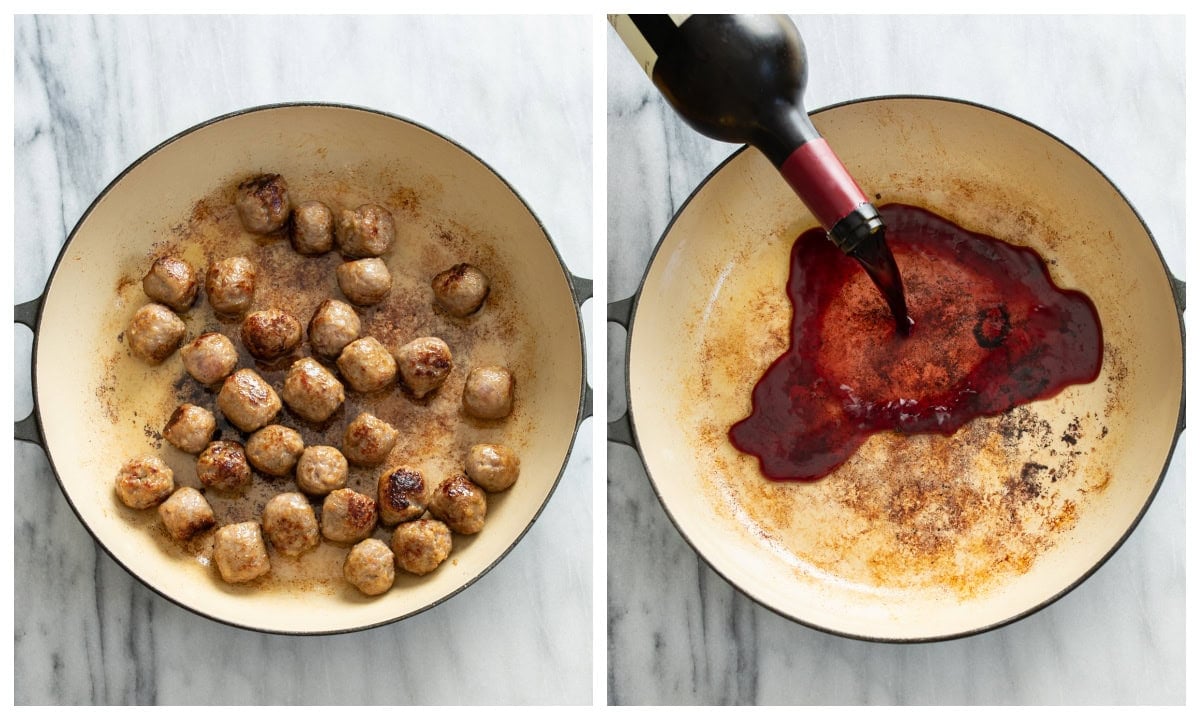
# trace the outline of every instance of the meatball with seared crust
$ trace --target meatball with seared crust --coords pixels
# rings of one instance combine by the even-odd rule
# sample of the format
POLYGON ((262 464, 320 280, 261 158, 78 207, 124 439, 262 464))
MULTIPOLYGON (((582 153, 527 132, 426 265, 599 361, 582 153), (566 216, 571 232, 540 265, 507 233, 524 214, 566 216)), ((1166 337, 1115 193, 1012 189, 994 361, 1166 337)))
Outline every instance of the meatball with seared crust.
POLYGON ((343 577, 362 593, 372 596, 382 594, 391 588, 394 582, 395 574, 394 555, 388 545, 378 539, 368 538, 355 545, 348 554, 343 565, 343 577))
POLYGON ((338 369, 351 387, 360 392, 372 392, 385 388, 395 379, 397 370, 395 359, 375 337, 367 336, 350 343, 344 348, 337 361, 338 369))
POLYGON ((465 263, 460 263, 436 275, 431 283, 437 305, 450 314, 457 317, 465 317, 480 309, 490 290, 490 279, 475 266, 465 263))
POLYGON ((323 422, 335 413, 344 401, 345 395, 343 386, 336 376, 318 362, 310 358, 301 358, 293 363, 288 372, 281 393, 290 410, 299 416, 311 422, 323 422))
POLYGON ((126 333, 130 348, 134 355, 148 364, 159 365, 180 346, 187 332, 185 324, 170 308, 158 303, 151 303, 141 307, 133 316, 128 326, 126 333))
POLYGON ((122 503, 133 509, 145 509, 161 503, 170 496, 175 487, 173 471, 165 462, 154 456, 147 455, 130 459, 119 470, 115 480, 115 491, 122 503))
POLYGON ((444 341, 436 337, 424 337, 413 340, 396 350, 398 372, 403 384, 416 398, 421 399, 441 386, 449 375, 453 367, 453 361, 450 349, 444 341))
POLYGON ((385 253, 391 246, 395 237, 394 219, 387 209, 375 204, 364 204, 353 210, 345 209, 339 213, 336 225, 336 238, 341 251, 345 256, 353 258, 376 257, 385 253))
POLYGON ((465 382, 462 399, 464 409, 468 414, 481 419, 499 419, 508 416, 512 411, 514 381, 511 374, 506 368, 497 366, 486 366, 472 369, 465 382))
POLYGON ((320 255, 333 248, 333 214, 329 207, 320 201, 310 200, 299 204, 293 212, 290 233, 290 239, 293 249, 298 253, 311 256, 320 255))
POLYGON ((222 578, 229 583, 238 583, 250 581, 267 573, 270 569, 270 563, 260 524, 254 520, 241 523, 226 525, 218 529, 214 535, 213 558, 222 578))
POLYGON ((299 345, 302 337, 302 327, 299 321, 289 313, 275 308, 251 312, 244 318, 241 328, 241 337, 243 344, 251 355, 260 360, 270 361, 283 357, 299 345))
POLYGON ((516 454, 507 446, 498 444, 475 444, 468 452, 465 471, 471 480, 488 492, 501 492, 511 487, 518 477, 520 469, 520 461, 516 454))
POLYGON ((196 459, 196 471, 198 479, 205 488, 225 493, 234 493, 243 489, 251 482, 252 474, 242 444, 235 441, 213 441, 196 459))
POLYGON ((192 265, 183 259, 173 256, 166 256, 156 259, 142 281, 143 290, 148 297, 169 307, 177 313, 186 312, 193 304, 196 298, 199 285, 196 272, 192 265))
POLYGON ((325 358, 336 358, 348 344, 359 337, 361 330, 361 322, 355 310, 348 304, 339 300, 330 299, 323 302, 318 308, 311 319, 308 328, 309 343, 314 353, 325 358))
POLYGON ((343 438, 342 450, 349 462, 355 465, 367 467, 378 465, 386 460, 398 438, 398 432, 395 427, 368 412, 362 412, 346 428, 343 438))
POLYGON ((320 542, 320 530, 314 511, 308 500, 303 494, 296 492, 278 494, 266 503, 262 515, 262 527, 265 535, 277 552, 289 557, 296 557, 318 546, 320 542))
POLYGON ((280 425, 273 424, 264 427, 253 433, 246 442, 245 450, 249 463, 256 469, 265 474, 278 477, 286 476, 292 472, 304 450, 304 443, 301 434, 293 429, 280 425))
POLYGON ((158 514, 168 534, 177 541, 184 542, 216 525, 215 516, 207 500, 201 492, 194 488, 185 486, 178 489, 158 507, 158 514))
POLYGON ((391 546, 396 564, 405 571, 417 575, 425 575, 436 569, 450 554, 452 547, 452 534, 446 524, 438 520, 430 519, 419 519, 412 522, 402 523, 392 533, 391 546))
POLYGON ((386 470, 379 476, 377 493, 380 522, 388 526, 417 519, 424 514, 427 504, 427 488, 421 472, 413 468, 398 466, 386 470))
POLYGON ((276 174, 264 174, 247 180, 239 184, 235 198, 235 205, 243 227, 250 232, 258 234, 266 234, 274 232, 282 228, 288 219, 291 209, 287 183, 282 177, 276 174))
POLYGON ((335 271, 337 282, 343 294, 355 305, 367 306, 379 303, 388 295, 392 286, 392 276, 385 262, 378 258, 372 257, 343 263, 335 271))
POLYGON ((296 466, 296 484, 303 492, 313 495, 323 495, 344 487, 347 481, 349 468, 346 459, 338 449, 331 446, 318 445, 305 448, 296 466))
POLYGON ((232 341, 223 334, 215 332, 206 332, 180 349, 181 359, 186 370, 196 381, 206 385, 211 385, 221 381, 235 370, 238 363, 238 353, 232 341))
POLYGON ((257 278, 257 271, 252 261, 245 257, 237 256, 218 260, 209 266, 205 279, 205 289, 209 303, 218 315, 227 316, 239 316, 251 308, 255 293, 257 278))
POLYGON ((181 451, 192 454, 197 454, 204 450, 216 432, 217 426, 215 417, 209 410, 189 403, 182 403, 172 414, 162 432, 163 437, 170 443, 181 451))
POLYGON ((486 496, 482 489, 474 484, 465 475, 455 475, 446 479, 432 494, 427 508, 434 517, 444 522, 453 532, 461 534, 473 534, 479 532, 484 526, 487 508, 486 496))
POLYGON ((236 371, 225 380, 217 398, 218 407, 229 421, 244 432, 251 432, 270 423, 282 407, 282 402, 273 388, 254 370, 244 368, 236 371))
POLYGON ((321 524, 321 531, 324 537, 334 542, 355 543, 370 536, 377 523, 376 503, 372 498, 347 488, 340 488, 327 495, 322 505, 321 524))

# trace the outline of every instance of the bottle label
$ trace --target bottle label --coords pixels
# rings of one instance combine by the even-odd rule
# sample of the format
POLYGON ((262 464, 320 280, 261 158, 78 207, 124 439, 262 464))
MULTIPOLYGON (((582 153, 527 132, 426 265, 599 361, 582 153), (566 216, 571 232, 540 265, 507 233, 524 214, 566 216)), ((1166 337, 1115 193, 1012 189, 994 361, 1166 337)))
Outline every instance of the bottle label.
POLYGON ((840 221, 861 205, 868 202, 866 196, 824 138, 817 138, 801 145, 790 154, 779 170, 825 230, 829 231, 840 221))
MULTIPOLYGON (((653 68, 658 58, 658 54, 649 40, 630 15, 620 14, 609 14, 607 19, 647 75, 652 77, 653 68)), ((669 14, 660 17, 673 24, 676 28, 691 16, 690 14, 669 14)))

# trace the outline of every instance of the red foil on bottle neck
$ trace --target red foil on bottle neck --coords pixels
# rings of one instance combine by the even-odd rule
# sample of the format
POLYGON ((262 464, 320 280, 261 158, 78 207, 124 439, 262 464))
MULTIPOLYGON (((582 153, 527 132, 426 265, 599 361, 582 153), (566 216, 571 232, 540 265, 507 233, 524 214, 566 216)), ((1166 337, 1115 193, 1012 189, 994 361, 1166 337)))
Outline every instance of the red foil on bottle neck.
POLYGON ((868 202, 864 193, 823 138, 817 138, 796 148, 780 167, 781 173, 826 231, 830 230, 840 221, 861 205, 868 202))

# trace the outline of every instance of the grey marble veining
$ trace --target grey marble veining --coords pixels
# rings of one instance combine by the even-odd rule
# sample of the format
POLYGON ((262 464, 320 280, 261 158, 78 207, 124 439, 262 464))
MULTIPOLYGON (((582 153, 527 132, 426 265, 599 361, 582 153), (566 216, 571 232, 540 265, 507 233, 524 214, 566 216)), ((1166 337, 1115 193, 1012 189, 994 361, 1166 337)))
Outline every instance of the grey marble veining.
MULTIPOLYGON (((591 276, 592 23, 589 17, 116 17, 24 16, 15 19, 15 93, 16 235, 15 302, 39 296, 64 239, 93 198, 127 165, 169 136, 217 115, 260 104, 306 100, 341 102, 384 110, 430 126, 472 150, 511 184, 537 213, 572 272, 591 276)), ((265 635, 230 628, 192 614, 146 589, 99 550, 65 502, 41 449, 19 442, 15 446, 15 701, 19 704, 180 703, 429 704, 590 703, 592 678, 591 420, 585 421, 559 487, 533 528, 503 561, 472 587, 430 611, 391 626, 340 636, 302 638, 265 635)), ((16 416, 24 416, 31 407, 28 333, 17 332, 16 416)))
MULTIPOLYGON (((636 454, 625 446, 608 445, 608 701, 613 704, 729 703, 810 704, 1171 704, 1184 702, 1184 447, 1181 441, 1153 505, 1131 537, 1093 577, 1050 607, 1015 624, 975 637, 923 645, 888 645, 841 638, 803 627, 754 604, 709 569, 682 539, 661 508, 636 454)), ((930 94, 966 99, 1001 109, 1033 122, 1082 152, 1124 192, 1152 231, 1173 274, 1184 277, 1184 34, 1182 17, 855 16, 797 16, 811 65, 806 103, 810 110, 849 99, 884 94, 930 94)), ((647 261, 670 218, 707 174, 735 149, 700 137, 675 117, 610 29, 607 41, 609 299, 622 299, 636 291, 647 261)), ((624 411, 623 331, 609 325, 609 419, 624 411)))

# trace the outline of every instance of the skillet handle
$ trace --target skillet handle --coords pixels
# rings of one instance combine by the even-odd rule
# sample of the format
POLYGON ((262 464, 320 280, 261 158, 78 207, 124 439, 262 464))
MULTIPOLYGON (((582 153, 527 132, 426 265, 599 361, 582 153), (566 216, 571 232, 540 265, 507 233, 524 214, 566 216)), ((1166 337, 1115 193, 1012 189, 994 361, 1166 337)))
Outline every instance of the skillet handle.
POLYGON ((1179 279, 1169 272, 1168 277, 1170 283, 1176 306, 1181 314, 1186 310, 1186 285, 1185 281, 1179 279))
MULTIPOLYGON (((15 423, 15 439, 36 444, 44 448, 44 442, 36 416, 36 396, 34 402, 34 409, 29 415, 15 423)), ((31 300, 14 306, 14 321, 24 325, 34 332, 36 343, 36 330, 44 295, 31 300)))
MULTIPOLYGON (((593 280, 586 278, 582 278, 567 272, 577 310, 581 317, 582 307, 585 301, 593 298, 593 280)), ((581 412, 578 419, 577 426, 585 419, 593 416, 594 403, 592 386, 586 382, 586 370, 583 394, 581 402, 581 412)))
MULTIPOLYGON (((626 411, 614 420, 608 423, 607 436, 609 441, 623 444, 636 449, 635 441, 627 405, 626 411)), ((631 296, 627 298, 609 303, 607 319, 609 323, 615 323, 621 326, 628 332, 632 317, 636 296, 631 296)), ((628 362, 628 357, 626 357, 626 365, 628 362)))

